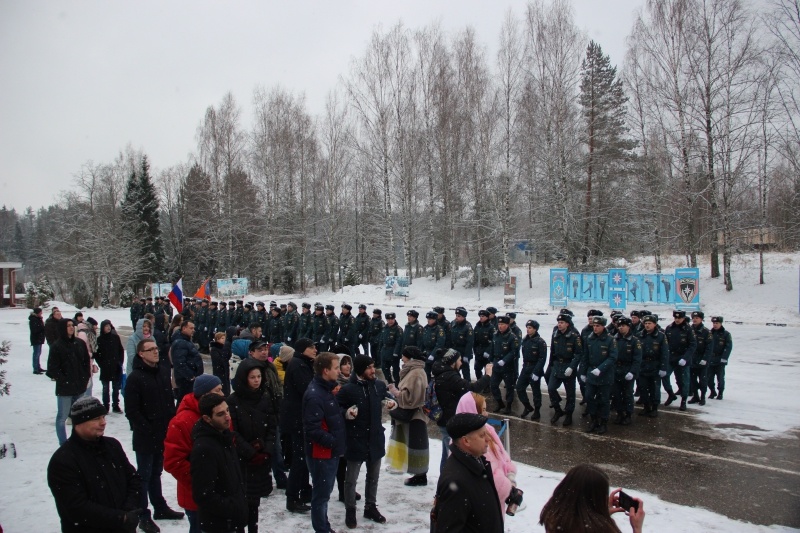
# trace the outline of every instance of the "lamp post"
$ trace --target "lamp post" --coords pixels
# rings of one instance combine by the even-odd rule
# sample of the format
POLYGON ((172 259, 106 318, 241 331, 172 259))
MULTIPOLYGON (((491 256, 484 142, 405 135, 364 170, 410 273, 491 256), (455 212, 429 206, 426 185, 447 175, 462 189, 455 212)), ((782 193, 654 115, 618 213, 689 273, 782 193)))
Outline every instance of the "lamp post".
POLYGON ((481 267, 482 267, 481 263, 478 263, 477 266, 478 287, 478 301, 480 301, 481 281, 481 267))

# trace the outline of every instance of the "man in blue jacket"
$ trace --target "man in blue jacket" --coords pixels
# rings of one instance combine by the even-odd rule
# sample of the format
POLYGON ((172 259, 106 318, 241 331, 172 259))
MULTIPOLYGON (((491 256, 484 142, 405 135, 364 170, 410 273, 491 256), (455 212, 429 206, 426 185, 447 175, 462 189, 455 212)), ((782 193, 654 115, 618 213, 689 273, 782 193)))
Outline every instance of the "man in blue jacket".
POLYGON ((195 326, 192 321, 188 320, 182 323, 179 335, 175 337, 171 347, 172 355, 173 370, 178 392, 176 399, 178 404, 186 394, 192 393, 195 378, 204 373, 204 368, 202 358, 197 348, 193 343, 191 339, 195 332, 195 326))
POLYGON ((339 459, 345 453, 346 441, 344 418, 332 391, 336 387, 339 374, 339 357, 331 352, 321 352, 314 361, 314 377, 303 397, 303 428, 306 439, 305 448, 306 461, 312 481, 311 515, 313 530, 317 533, 329 533, 331 528, 327 515, 328 502, 335 483, 339 459))

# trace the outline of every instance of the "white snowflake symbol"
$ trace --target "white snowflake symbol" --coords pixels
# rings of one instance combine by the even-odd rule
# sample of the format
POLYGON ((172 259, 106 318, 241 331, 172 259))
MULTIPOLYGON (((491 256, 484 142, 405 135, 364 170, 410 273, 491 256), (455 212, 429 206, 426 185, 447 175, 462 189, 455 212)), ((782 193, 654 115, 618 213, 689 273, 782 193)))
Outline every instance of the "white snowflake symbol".
POLYGON ((620 284, 622 279, 620 274, 616 272, 612 279, 615 284, 620 284))
POLYGON ((621 303, 622 298, 621 297, 618 293, 617 295, 615 295, 613 299, 616 305, 619 306, 621 303))

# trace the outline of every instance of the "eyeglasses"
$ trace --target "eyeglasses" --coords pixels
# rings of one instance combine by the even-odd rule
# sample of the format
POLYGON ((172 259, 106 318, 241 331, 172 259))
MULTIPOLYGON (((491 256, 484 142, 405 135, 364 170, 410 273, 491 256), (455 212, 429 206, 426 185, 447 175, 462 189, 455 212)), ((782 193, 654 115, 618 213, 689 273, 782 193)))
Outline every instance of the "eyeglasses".
POLYGON ((152 352, 157 352, 158 350, 158 348, 157 347, 153 347, 151 348, 142 350, 143 353, 152 352))

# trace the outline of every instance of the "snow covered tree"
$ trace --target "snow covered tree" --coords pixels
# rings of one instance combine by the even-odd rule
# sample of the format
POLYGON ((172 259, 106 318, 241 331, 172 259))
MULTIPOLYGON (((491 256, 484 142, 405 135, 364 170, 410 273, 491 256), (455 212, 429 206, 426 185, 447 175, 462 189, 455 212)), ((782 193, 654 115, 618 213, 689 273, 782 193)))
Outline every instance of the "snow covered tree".
POLYGON ((343 286, 353 286, 361 284, 361 278, 356 266, 353 262, 346 262, 344 269, 344 273, 343 286))
POLYGON ((40 307, 44 307, 48 302, 54 298, 54 291, 46 274, 43 274, 36 283, 35 285, 37 293, 36 295, 37 305, 40 307))
MULTIPOLYGON (((3 340, 0 344, 0 365, 7 363, 7 358, 10 352, 11 344, 8 340, 3 340)), ((6 395, 10 394, 10 389, 11 385, 7 381, 6 375, 6 371, 2 370, 0 373, 0 396, 6 395)))

